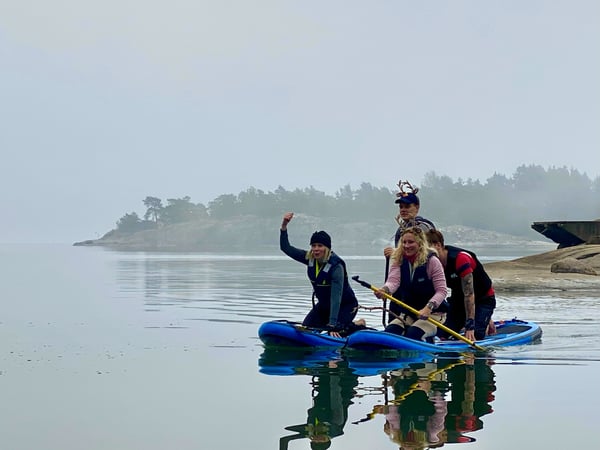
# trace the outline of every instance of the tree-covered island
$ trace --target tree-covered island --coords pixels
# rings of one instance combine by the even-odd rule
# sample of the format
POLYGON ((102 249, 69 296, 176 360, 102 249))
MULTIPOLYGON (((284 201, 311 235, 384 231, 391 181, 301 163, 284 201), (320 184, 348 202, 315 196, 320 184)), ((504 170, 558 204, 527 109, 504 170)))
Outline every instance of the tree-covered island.
MULTIPOLYGON (((74 245, 100 245, 129 250, 233 252, 273 253, 278 247, 278 230, 282 214, 288 210, 296 213, 295 226, 291 233, 298 245, 317 229, 327 230, 332 235, 334 248, 340 252, 362 254, 379 254, 381 249, 388 244, 396 228, 395 217, 398 209, 394 203, 397 188, 377 187, 364 182, 356 189, 347 184, 331 196, 312 187, 287 191, 282 185, 270 193, 252 187, 238 194, 224 194, 205 204, 192 202, 189 196, 163 200, 149 195, 143 201, 145 212, 141 218, 136 212, 128 212, 116 222, 116 226, 99 239, 79 242, 74 245)), ((430 172, 418 186, 422 215, 433 221, 447 236, 447 241, 468 243, 491 241, 497 244, 546 240, 531 228, 532 222, 543 220, 591 220, 600 217, 600 177, 593 180, 575 169, 522 165, 510 178, 497 173, 482 183, 478 180, 456 180, 430 172)))

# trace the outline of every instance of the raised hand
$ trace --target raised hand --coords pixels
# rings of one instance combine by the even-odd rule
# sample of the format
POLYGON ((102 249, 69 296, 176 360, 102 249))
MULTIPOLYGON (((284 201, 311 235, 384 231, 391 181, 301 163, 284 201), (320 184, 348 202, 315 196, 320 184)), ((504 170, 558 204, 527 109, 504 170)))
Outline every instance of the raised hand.
POLYGON ((288 229, 287 228, 287 226, 292 219, 294 215, 294 213, 292 212, 288 212, 284 214, 282 221, 281 229, 284 230, 288 229))

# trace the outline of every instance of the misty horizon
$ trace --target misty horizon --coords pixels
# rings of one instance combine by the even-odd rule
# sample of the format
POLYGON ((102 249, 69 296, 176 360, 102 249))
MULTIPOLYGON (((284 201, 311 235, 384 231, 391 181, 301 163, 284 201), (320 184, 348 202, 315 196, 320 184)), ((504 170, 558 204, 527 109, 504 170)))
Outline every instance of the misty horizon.
POLYGON ((100 237, 126 212, 140 209, 141 200, 150 195, 165 199, 187 196, 204 205, 222 194, 237 194, 251 187, 269 192, 282 185, 287 191, 311 186, 330 195, 346 185, 356 188, 363 182, 392 189, 400 178, 421 185, 426 173, 484 181, 496 173, 510 176, 521 164, 572 168, 594 179, 600 175, 600 84, 600 3, 589 0, 484 4, 470 0, 437 4, 405 2, 375 3, 335 0, 327 3, 282 1, 220 2, 182 0, 176 4, 107 1, 100 3, 34 1, 8 5, 0 16, 0 50, 8 62, 1 72, 3 172, 0 183, 5 211, 0 226, 0 242, 70 242, 100 237))

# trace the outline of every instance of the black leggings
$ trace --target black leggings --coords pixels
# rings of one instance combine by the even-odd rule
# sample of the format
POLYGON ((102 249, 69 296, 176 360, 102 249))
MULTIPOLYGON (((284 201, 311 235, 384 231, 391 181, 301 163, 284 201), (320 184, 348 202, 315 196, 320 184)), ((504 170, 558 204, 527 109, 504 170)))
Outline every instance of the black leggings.
POLYGON ((399 325, 395 324, 389 324, 385 329, 385 331, 391 333, 404 336, 410 339, 418 340, 422 340, 422 338, 425 333, 423 329, 417 327, 409 326, 406 330, 399 325))
MULTIPOLYGON (((330 312, 329 308, 329 304, 323 304, 318 301, 315 305, 303 320, 303 325, 306 326, 316 328, 324 328, 329 322, 329 316, 330 312)), ((342 303, 338 315, 338 325, 343 328, 349 327, 356 316, 358 303, 355 304, 351 303, 342 303)))

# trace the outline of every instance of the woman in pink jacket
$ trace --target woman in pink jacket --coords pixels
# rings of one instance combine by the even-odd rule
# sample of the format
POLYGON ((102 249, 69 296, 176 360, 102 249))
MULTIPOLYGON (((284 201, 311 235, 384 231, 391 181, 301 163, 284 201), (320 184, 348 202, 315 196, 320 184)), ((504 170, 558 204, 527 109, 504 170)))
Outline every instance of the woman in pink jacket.
POLYGON ((446 280, 443 266, 434 249, 429 248, 425 233, 418 227, 412 227, 403 231, 398 246, 392 255, 387 281, 375 294, 379 298, 385 297, 383 293, 389 294, 395 292, 402 302, 419 311, 418 317, 402 307, 398 315, 390 322, 385 331, 405 336, 412 339, 421 340, 426 340, 435 336, 438 328, 426 319, 430 317, 441 323, 445 322, 445 313, 438 309, 447 296, 446 280))

